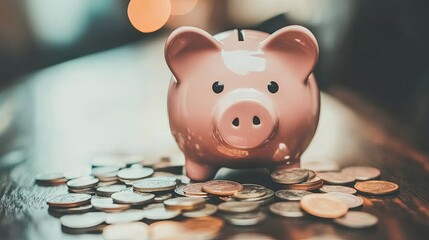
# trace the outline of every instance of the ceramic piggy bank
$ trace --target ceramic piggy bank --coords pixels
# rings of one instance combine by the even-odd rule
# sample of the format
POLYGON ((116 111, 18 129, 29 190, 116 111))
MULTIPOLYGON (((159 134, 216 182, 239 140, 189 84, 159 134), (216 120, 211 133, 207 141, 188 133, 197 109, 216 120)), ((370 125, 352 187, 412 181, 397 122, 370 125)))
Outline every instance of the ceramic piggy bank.
POLYGON ((185 167, 188 177, 193 180, 202 181, 213 177, 220 167, 240 168, 265 167, 272 169, 299 166, 300 157, 313 138, 319 120, 320 98, 317 84, 312 72, 318 60, 318 44, 313 34, 302 26, 287 26, 270 35, 262 32, 250 30, 236 30, 220 33, 214 36, 200 29, 192 27, 180 27, 169 36, 165 46, 165 59, 173 75, 169 88, 168 99, 168 108, 170 127, 173 135, 186 160, 185 167))

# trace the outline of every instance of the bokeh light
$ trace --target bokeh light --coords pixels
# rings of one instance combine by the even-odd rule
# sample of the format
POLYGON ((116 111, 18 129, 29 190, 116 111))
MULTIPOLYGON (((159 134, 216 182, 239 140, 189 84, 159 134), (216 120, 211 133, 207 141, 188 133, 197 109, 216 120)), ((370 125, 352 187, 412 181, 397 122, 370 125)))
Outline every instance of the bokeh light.
POLYGON ((171 4, 170 0, 131 0, 128 6, 128 16, 130 21, 135 28, 142 32, 147 32, 145 33, 153 32, 161 28, 167 21, 170 15, 171 11, 171 4))
POLYGON ((171 15, 183 15, 193 10, 198 1, 199 0, 171 0, 171 15))

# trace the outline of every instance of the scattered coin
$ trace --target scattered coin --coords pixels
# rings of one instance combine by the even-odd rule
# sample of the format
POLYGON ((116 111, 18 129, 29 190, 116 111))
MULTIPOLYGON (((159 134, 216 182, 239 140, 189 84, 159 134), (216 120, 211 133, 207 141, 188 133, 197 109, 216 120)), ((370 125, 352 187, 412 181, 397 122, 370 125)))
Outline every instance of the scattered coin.
POLYGON ((145 178, 151 176, 154 172, 155 171, 151 168, 147 168, 143 167, 144 168, 128 168, 122 169, 119 171, 118 171, 117 175, 120 179, 129 180, 137 180, 145 178))
POLYGON ((106 197, 110 197, 112 194, 123 190, 127 188, 126 187, 125 185, 114 184, 116 185, 111 185, 100 187, 99 186, 96 190, 97 195, 106 197))
POLYGON ((89 204, 91 197, 91 195, 86 194, 70 193, 68 194, 64 194, 52 197, 47 200, 47 204, 52 207, 70 208, 75 207, 81 206, 89 204))
POLYGON ((355 208, 363 205, 363 199, 357 196, 350 194, 346 193, 334 192, 329 192, 331 193, 326 193, 340 200, 347 205, 348 208, 355 208))
POLYGON ((317 176, 312 179, 304 182, 295 184, 290 184, 284 185, 283 184, 284 188, 294 190, 304 190, 309 191, 313 190, 318 189, 322 186, 323 186, 323 180, 317 176))
POLYGON ((85 176, 87 177, 83 177, 70 180, 67 182, 67 186, 70 188, 75 189, 79 189, 92 188, 96 186, 98 184, 99 180, 100 179, 95 178, 92 176, 85 176))
POLYGON ((275 240, 275 238, 271 237, 271 236, 260 233, 244 232, 246 233, 239 233, 231 236, 226 239, 227 240, 241 240, 245 239, 252 240, 275 240))
POLYGON ((269 208, 272 213, 282 216, 287 217, 300 217, 304 216, 304 212, 301 211, 300 204, 297 202, 279 202, 271 204, 269 208))
POLYGON ((35 180, 36 178, 36 183, 40 185, 58 185, 67 182, 67 180, 64 176, 63 173, 59 173, 59 172, 57 173, 41 173, 36 175, 35 180))
POLYGON ((276 192, 275 191, 275 196, 280 199, 282 200, 293 201, 297 201, 301 200, 302 197, 306 195, 312 194, 311 192, 303 190, 280 190, 276 192))
POLYGON ((153 192, 166 191, 175 189, 176 186, 176 182, 174 181, 154 180, 152 179, 145 179, 133 183, 133 188, 135 191, 142 192, 153 192))
POLYGON ((255 225, 265 220, 266 219, 266 215, 264 213, 260 212, 246 212, 248 213, 243 213, 233 214, 223 215, 225 220, 229 223, 233 225, 240 226, 250 226, 255 225))
POLYGON ((347 167, 341 170, 342 173, 353 177, 357 180, 365 181, 379 177, 381 173, 379 169, 373 167, 363 166, 350 166, 352 167, 347 167))
POLYGON ((188 195, 205 196, 207 196, 207 193, 203 191, 202 192, 202 187, 204 183, 192 183, 194 184, 190 184, 183 187, 183 192, 188 195))
POLYGON ((150 239, 162 240, 175 239, 193 239, 193 236, 192 236, 186 232, 184 227, 182 223, 177 221, 172 221, 169 220, 165 221, 160 221, 153 223, 149 225, 149 233, 150 239))
POLYGON ((180 210, 176 210, 166 209, 164 205, 162 204, 152 204, 144 208, 144 212, 145 218, 152 220, 165 220, 174 218, 178 216, 181 212, 180 210))
POLYGON ((355 211, 349 211, 347 214, 339 218, 334 219, 333 221, 338 224, 346 227, 353 228, 364 228, 371 227, 377 224, 378 220, 377 217, 371 214, 365 212, 355 211))
POLYGON ((265 190, 266 192, 265 194, 259 197, 243 199, 240 199, 240 201, 247 202, 253 202, 269 199, 273 197, 275 192, 270 189, 266 188, 265 190))
POLYGON ((202 189, 204 191, 211 194, 221 196, 229 196, 234 194, 237 192, 242 190, 243 186, 239 183, 233 181, 225 180, 213 180, 207 182, 203 184, 202 189))
POLYGON ((92 210, 92 205, 88 204, 89 205, 85 205, 76 207, 66 208, 50 207, 49 210, 51 210, 57 213, 62 214, 75 214, 84 213, 89 211, 92 210))
POLYGON ((100 197, 92 197, 91 202, 91 204, 95 209, 106 212, 116 212, 125 210, 131 207, 127 204, 118 204, 114 203, 112 198, 100 197))
POLYGON ((149 202, 153 200, 155 196, 154 194, 146 193, 139 193, 124 191, 120 191, 122 192, 117 192, 112 194, 111 197, 115 203, 125 204, 136 205, 141 205, 149 202))
POLYGON ((320 188, 320 191, 326 193, 335 192, 339 192, 351 194, 355 194, 357 191, 353 188, 345 186, 335 185, 325 185, 320 188))
POLYGON ((294 168, 290 169, 281 169, 276 171, 271 174, 271 179, 275 182, 282 184, 294 184, 306 181, 309 177, 309 171, 304 169, 294 168))
POLYGON ((161 202, 161 203, 166 200, 172 198, 172 193, 166 192, 162 192, 160 193, 156 193, 154 198, 154 202, 161 202))
POLYGON ((193 218, 198 217, 196 218, 208 216, 213 214, 217 211, 218 207, 212 204, 205 204, 205 207, 201 209, 197 210, 189 211, 184 211, 183 210, 182 215, 186 217, 193 218))
POLYGON ((80 214, 65 215, 60 218, 60 221, 62 225, 68 228, 88 228, 96 226, 103 223, 104 222, 106 217, 105 213, 99 212, 92 212, 88 213, 80 214))
POLYGON ((267 193, 266 188, 266 187, 256 184, 242 184, 243 188, 241 191, 237 192, 232 196, 235 198, 242 199, 255 198, 260 197, 266 194, 267 193))
POLYGON ((309 195, 303 196, 300 202, 300 205, 303 210, 312 215, 323 218, 337 218, 342 216, 346 214, 349 208, 341 201, 327 194, 311 194, 309 195))
POLYGON ((375 195, 383 195, 395 192, 400 188, 397 184, 391 182, 378 180, 369 180, 371 181, 360 182, 356 183, 354 187, 360 192, 375 195))
POLYGON ((220 211, 234 213, 239 213, 250 212, 258 209, 259 208, 259 204, 252 202, 243 202, 235 201, 232 201, 228 202, 224 202, 218 205, 218 208, 220 211))
POLYGON ((121 168, 125 168, 126 166, 126 164, 122 162, 118 161, 115 160, 117 159, 113 159, 107 156, 99 156, 92 159, 91 163, 92 167, 104 167, 108 166, 121 168))
POLYGON ((187 219, 183 223, 184 230, 192 236, 192 239, 212 239, 216 237, 216 236, 224 226, 224 221, 219 218, 211 216, 206 216, 208 217, 203 217, 187 219))
POLYGON ((91 174, 96 177, 98 178, 100 176, 104 176, 111 173, 117 173, 120 169, 119 167, 109 166, 104 166, 102 167, 96 167, 91 170, 91 174))
POLYGON ((68 188, 68 192, 71 193, 82 193, 92 195, 96 194, 95 193, 95 192, 93 188, 75 188, 77 189, 72 188, 68 188))
POLYGON ((129 223, 125 223, 117 224, 106 226, 103 230, 103 238, 106 240, 144 240, 149 239, 148 230, 149 229, 147 224, 140 222, 131 222, 129 223))
POLYGON ((107 213, 105 222, 108 224, 116 224, 121 223, 138 221, 142 220, 145 216, 145 214, 143 210, 139 209, 131 209, 120 212, 107 213))
POLYGON ((169 199, 164 201, 164 205, 165 205, 167 209, 174 210, 194 210, 203 208, 205 205, 205 201, 203 198, 189 197, 177 197, 179 198, 175 198, 169 199))
POLYGON ((320 172, 316 174, 318 176, 327 183, 330 184, 336 184, 343 185, 351 183, 355 181, 355 178, 351 176, 338 172, 320 172))

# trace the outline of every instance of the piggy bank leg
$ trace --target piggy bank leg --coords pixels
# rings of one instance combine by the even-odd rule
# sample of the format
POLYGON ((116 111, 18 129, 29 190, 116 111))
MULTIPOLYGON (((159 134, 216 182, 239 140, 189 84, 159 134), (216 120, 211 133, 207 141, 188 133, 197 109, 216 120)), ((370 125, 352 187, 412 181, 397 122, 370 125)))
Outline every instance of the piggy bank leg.
POLYGON ((186 157, 185 167, 187 176, 192 180, 197 181, 203 181, 208 180, 214 178, 215 175, 218 169, 219 168, 209 165, 207 165, 199 163, 191 159, 187 158, 186 157))

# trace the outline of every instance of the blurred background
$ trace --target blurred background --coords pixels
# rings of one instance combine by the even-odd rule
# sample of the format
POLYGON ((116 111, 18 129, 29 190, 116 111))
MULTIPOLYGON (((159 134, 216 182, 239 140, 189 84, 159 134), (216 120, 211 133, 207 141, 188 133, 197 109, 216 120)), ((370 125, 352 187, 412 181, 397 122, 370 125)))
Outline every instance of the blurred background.
MULTIPOLYGON (((175 28, 186 25, 199 27, 213 34, 230 29, 255 29, 271 33, 280 28, 292 24, 300 24, 310 29, 319 41, 320 57, 315 73, 322 91, 333 92, 340 88, 362 97, 371 104, 387 114, 388 120, 399 124, 398 132, 427 153, 429 144, 429 2, 416 0, 401 1, 397 0, 236 0, 171 0, 171 14, 180 7, 189 9, 170 16, 166 23, 160 30, 150 33, 143 33, 134 28, 127 15, 128 0, 1 0, 0 8, 0 155, 7 159, 2 162, 13 162, 15 158, 22 158, 24 153, 16 150, 29 144, 26 133, 33 131, 38 119, 32 117, 35 110, 27 101, 39 101, 39 95, 31 97, 34 92, 16 89, 32 79, 33 74, 55 65, 123 46, 139 46, 152 39, 165 37, 175 28)), ((125 68, 121 73, 126 78, 127 66, 117 66, 113 61, 111 66, 104 64, 104 68, 125 68)), ((58 84, 65 80, 60 74, 51 76, 58 84)), ((133 57, 132 50, 117 56, 121 58, 133 57)), ((72 72, 85 71, 76 67, 72 72)))

